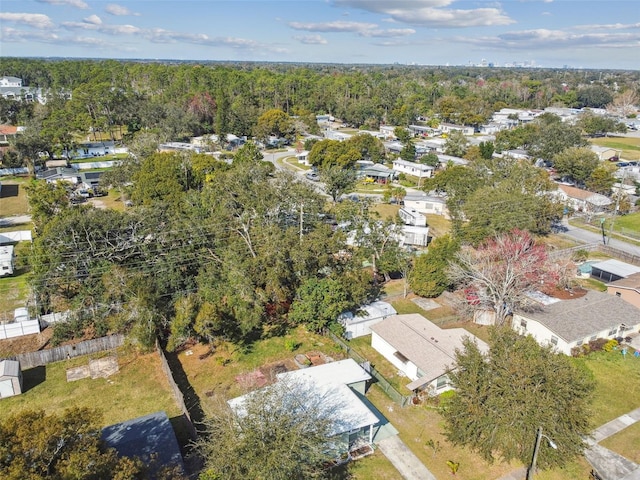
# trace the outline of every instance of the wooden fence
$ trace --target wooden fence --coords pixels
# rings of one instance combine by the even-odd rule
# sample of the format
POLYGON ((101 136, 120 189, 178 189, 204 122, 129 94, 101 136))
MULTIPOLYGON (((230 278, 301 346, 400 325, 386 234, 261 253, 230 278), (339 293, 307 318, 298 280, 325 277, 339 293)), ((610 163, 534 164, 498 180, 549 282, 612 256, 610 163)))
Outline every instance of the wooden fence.
POLYGON ((117 334, 80 342, 74 345, 62 346, 49 349, 36 351, 17 355, 11 358, 19 361, 23 370, 71 358, 118 348, 124 344, 124 335, 117 334))
POLYGON ((188 409, 185 402, 183 393, 174 378, 173 374, 166 357, 158 341, 156 341, 156 349, 161 361, 161 366, 166 376, 172 391, 175 400, 181 410, 189 434, 192 440, 196 440, 197 436, 197 432, 194 426, 188 409))

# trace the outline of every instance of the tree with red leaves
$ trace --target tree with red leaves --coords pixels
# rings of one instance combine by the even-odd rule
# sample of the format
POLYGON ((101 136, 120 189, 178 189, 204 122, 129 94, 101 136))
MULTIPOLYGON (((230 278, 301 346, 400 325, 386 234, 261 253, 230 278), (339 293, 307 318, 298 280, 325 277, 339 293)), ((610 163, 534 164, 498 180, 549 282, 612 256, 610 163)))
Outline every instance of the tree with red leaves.
POLYGON ((507 317, 514 309, 527 303, 526 293, 531 290, 543 280, 548 269, 548 259, 545 247, 537 244, 529 232, 515 229, 505 234, 501 234, 487 239, 478 248, 464 247, 456 256, 449 269, 449 278, 467 292, 473 292, 474 308, 482 308, 495 311, 495 325, 503 325, 507 317))

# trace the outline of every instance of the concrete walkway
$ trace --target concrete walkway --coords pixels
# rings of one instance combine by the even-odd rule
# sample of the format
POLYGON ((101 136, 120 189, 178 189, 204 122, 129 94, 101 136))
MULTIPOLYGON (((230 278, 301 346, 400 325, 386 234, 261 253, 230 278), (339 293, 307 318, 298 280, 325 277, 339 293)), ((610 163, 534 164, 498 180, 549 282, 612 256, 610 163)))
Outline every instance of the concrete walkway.
POLYGON ((377 445, 381 451, 400 473, 405 480, 436 480, 436 478, 397 435, 394 435, 377 442, 377 445))
MULTIPOLYGON (((597 444, 607 438, 621 431, 640 420, 640 407, 611 421, 597 428, 586 442, 590 446, 585 451, 584 455, 589 463, 601 476, 605 480, 640 480, 640 466, 616 453, 597 444)), ((526 475, 526 467, 523 467, 499 478, 499 480, 523 480, 526 475)))

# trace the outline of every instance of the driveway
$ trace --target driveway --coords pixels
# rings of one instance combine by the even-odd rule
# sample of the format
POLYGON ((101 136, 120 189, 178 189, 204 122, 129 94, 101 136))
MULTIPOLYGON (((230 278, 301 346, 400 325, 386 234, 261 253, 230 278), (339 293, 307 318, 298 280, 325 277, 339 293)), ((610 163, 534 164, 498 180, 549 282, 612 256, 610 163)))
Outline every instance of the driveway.
POLYGON ((399 472, 405 480, 436 480, 436 478, 416 456, 410 450, 397 435, 393 435, 376 443, 380 450, 394 466, 399 472))

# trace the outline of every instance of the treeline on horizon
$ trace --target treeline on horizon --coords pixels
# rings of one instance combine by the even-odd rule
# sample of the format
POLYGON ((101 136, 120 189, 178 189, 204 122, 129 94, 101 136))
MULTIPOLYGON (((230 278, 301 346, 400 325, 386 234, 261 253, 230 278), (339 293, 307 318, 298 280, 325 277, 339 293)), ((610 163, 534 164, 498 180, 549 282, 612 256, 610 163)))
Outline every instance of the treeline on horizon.
MULTIPOLYGON (((487 122, 493 112, 504 107, 541 109, 551 106, 604 108, 617 92, 629 89, 639 92, 640 71, 525 69, 383 65, 289 64, 282 63, 97 60, 53 60, 4 57, 0 61, 0 74, 22 78, 24 86, 44 88, 52 98, 70 96, 80 111, 93 103, 110 117, 104 121, 112 125, 127 125, 129 134, 141 129, 156 129, 159 118, 179 115, 181 126, 170 129, 171 135, 181 137, 206 133, 231 133, 250 136, 259 116, 270 109, 279 109, 289 114, 302 117, 321 113, 330 114, 355 127, 375 128, 381 124, 409 125, 421 116, 438 115, 441 121, 477 125, 487 122)), ((25 123, 33 115, 30 111, 6 113, 3 107, 0 120, 6 123, 25 123)))

